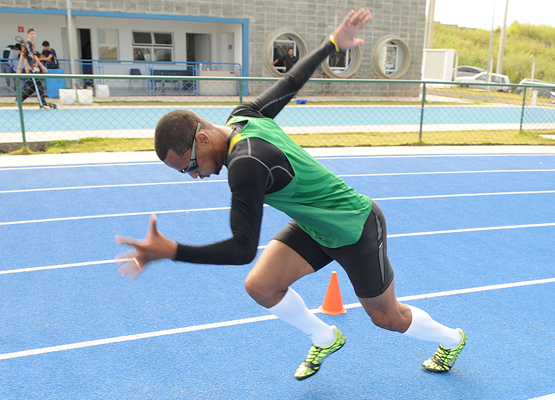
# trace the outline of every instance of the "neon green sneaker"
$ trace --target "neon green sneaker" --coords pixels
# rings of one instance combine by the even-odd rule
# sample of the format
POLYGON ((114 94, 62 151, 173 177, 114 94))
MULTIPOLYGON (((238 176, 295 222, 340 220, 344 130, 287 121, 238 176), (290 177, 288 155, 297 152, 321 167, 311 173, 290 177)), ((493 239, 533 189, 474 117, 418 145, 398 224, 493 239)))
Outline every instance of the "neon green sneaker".
POLYGON ((457 347, 453 349, 448 349, 440 345, 438 349, 431 358, 426 361, 422 364, 422 369, 433 372, 448 372, 453 366, 459 355, 467 342, 467 335, 461 329, 457 328, 457 329, 462 335, 461 341, 457 347))
POLYGON ((294 375, 297 380, 303 380, 312 376, 318 372, 325 358, 342 348, 345 343, 345 338, 341 331, 338 330, 336 326, 332 326, 336 334, 336 338, 334 342, 328 346, 324 347, 318 347, 313 344, 306 359, 298 368, 294 375))

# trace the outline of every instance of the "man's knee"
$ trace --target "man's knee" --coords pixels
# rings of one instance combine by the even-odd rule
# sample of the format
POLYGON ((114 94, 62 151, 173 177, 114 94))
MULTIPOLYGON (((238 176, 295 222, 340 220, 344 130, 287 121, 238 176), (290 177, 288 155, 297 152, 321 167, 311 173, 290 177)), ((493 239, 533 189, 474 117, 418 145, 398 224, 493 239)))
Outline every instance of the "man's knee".
POLYGON ((402 332, 406 331, 406 322, 403 318, 401 314, 397 312, 388 312, 372 311, 367 313, 375 325, 383 329, 391 331, 402 332))
POLYGON ((268 289, 266 285, 258 279, 255 278, 249 275, 246 279, 244 284, 247 292, 252 298, 258 302, 263 301, 268 295, 268 289))
POLYGON ((287 290, 286 286, 283 290, 276 284, 263 279, 261 280, 249 275, 245 281, 245 288, 248 294, 259 304, 267 308, 273 307, 276 304, 282 299, 287 290))

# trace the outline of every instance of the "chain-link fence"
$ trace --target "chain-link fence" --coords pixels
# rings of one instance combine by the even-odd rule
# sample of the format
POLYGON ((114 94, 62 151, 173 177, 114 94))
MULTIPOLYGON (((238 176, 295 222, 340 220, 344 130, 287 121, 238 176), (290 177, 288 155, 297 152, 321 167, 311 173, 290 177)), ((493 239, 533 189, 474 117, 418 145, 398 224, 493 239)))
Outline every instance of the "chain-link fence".
MULTIPOLYGON (((479 145, 483 144, 516 145, 555 145, 555 105, 551 87, 492 84, 350 79, 345 80, 311 79, 275 120, 301 145, 307 147, 421 145, 479 145)), ((274 82, 276 78, 224 78, 220 76, 175 76, 169 75, 110 76, 104 75, 28 75, 0 74, 0 152, 6 153, 22 149, 53 152, 153 150, 153 135, 156 124, 163 115, 177 108, 192 109, 203 118, 215 124, 223 125, 235 105, 250 101, 274 82)))

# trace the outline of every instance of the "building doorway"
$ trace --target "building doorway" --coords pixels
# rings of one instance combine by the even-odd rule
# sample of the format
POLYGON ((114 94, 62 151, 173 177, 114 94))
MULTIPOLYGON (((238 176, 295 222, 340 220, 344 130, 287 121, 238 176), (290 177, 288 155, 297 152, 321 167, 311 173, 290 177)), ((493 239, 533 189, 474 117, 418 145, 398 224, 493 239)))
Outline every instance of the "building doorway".
POLYGON ((210 34, 202 34, 186 33, 186 44, 187 62, 211 62, 211 45, 210 34))
MULTIPOLYGON (((82 74, 93 74, 92 54, 91 41, 91 36, 90 29, 77 29, 77 33, 78 57, 80 61, 81 69, 82 74)), ((84 79, 83 82, 83 88, 93 87, 93 79, 84 79)))

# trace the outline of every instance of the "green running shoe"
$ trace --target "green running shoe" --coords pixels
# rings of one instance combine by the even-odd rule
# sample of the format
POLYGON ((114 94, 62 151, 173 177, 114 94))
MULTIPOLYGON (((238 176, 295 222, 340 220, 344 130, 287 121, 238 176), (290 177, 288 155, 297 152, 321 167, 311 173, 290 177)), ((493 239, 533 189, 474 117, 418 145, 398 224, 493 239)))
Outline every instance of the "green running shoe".
POLYGON ((338 330, 336 326, 332 326, 336 334, 336 338, 334 342, 328 346, 324 347, 318 347, 313 344, 306 359, 298 368, 294 375, 297 380, 303 380, 312 376, 318 372, 322 363, 326 357, 339 350, 345 343, 345 338, 341 331, 338 330))
POLYGON ((431 358, 426 361, 422 364, 422 369, 433 372, 448 372, 453 366, 459 355, 467 342, 467 335, 461 329, 457 328, 457 329, 462 335, 461 341, 457 347, 453 349, 448 349, 440 345, 438 349, 431 358))

